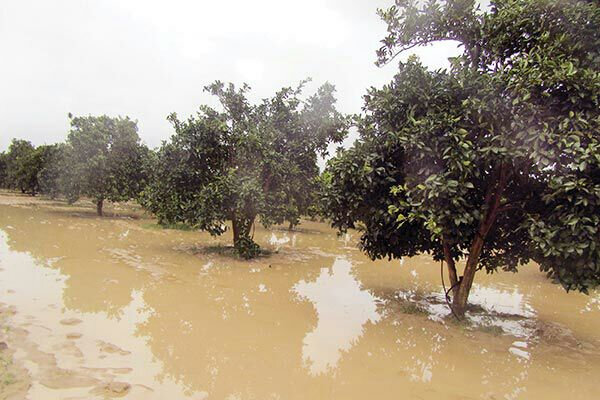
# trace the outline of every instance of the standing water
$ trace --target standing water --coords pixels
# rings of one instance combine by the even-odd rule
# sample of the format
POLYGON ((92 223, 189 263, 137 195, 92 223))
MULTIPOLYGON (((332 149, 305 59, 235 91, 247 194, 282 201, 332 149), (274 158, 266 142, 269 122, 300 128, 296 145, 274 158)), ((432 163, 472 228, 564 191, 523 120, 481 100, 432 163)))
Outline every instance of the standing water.
POLYGON ((156 229, 151 220, 120 217, 98 218, 88 209, 0 194, 0 304, 4 361, 12 354, 12 372, 1 371, 0 398, 57 399, 102 399, 115 396, 131 399, 509 399, 596 399, 597 378, 600 374, 600 294, 567 293, 551 283, 531 264, 518 273, 478 274, 471 299, 475 306, 465 322, 455 323, 442 299, 439 265, 425 256, 399 261, 371 261, 356 248, 357 232, 340 237, 323 223, 304 222, 298 231, 256 229, 256 240, 273 254, 250 261, 238 260, 222 250, 229 237, 215 239, 203 233, 156 229))

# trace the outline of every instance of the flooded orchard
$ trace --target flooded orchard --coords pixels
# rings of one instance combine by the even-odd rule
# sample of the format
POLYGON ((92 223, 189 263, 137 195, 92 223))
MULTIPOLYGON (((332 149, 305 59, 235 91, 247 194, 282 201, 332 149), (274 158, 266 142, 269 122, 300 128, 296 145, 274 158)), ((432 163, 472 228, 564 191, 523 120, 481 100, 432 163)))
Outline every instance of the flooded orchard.
POLYGON ((549 281, 532 264, 516 274, 477 275, 467 322, 455 323, 443 301, 439 264, 424 255, 401 261, 371 261, 357 249, 357 232, 340 237, 324 223, 304 221, 297 230, 256 228, 255 239, 272 254, 248 262, 227 253, 228 235, 216 239, 199 232, 157 229, 154 219, 131 218, 131 209, 118 210, 118 216, 98 218, 91 204, 73 206, 4 193, 0 195, 0 282, 2 361, 1 398, 56 399, 85 399, 119 397, 134 399, 441 399, 526 399, 595 399, 600 368, 600 294, 567 293, 549 281))

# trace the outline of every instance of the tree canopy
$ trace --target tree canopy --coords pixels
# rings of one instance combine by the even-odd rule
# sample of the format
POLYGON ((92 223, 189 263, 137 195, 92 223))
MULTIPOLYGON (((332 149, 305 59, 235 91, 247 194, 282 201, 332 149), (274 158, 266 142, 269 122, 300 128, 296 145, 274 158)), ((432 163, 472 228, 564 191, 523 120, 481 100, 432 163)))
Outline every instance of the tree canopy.
POLYGON ((7 156, 5 152, 0 152, 0 188, 6 188, 8 187, 7 178, 7 156))
POLYGON ((57 197, 61 194, 70 192, 62 186, 69 174, 67 162, 68 146, 64 143, 58 143, 52 145, 44 146, 43 151, 43 161, 41 167, 37 173, 37 177, 40 193, 47 195, 53 199, 57 197))
POLYGON ((71 129, 66 142, 67 148, 62 150, 65 154, 65 161, 69 168, 64 168, 61 183, 62 190, 70 201, 74 201, 80 196, 86 196, 92 198, 96 203, 98 215, 102 215, 103 205, 104 200, 113 201, 125 201, 137 197, 145 185, 145 168, 148 150, 140 141, 137 131, 137 123, 127 117, 113 117, 104 116, 70 117, 71 129))
POLYGON ((324 175, 324 197, 326 213, 340 230, 362 226, 361 247, 372 257, 403 257, 425 251, 446 262, 454 296, 453 310, 463 315, 476 271, 482 268, 491 273, 499 268, 512 271, 532 260, 566 289, 585 291, 600 284, 600 79, 600 8, 596 1, 496 0, 482 10, 471 0, 417 2, 396 0, 394 7, 379 12, 389 28, 377 56, 381 66, 409 48, 442 40, 455 40, 463 47, 463 55, 453 60, 449 70, 429 71, 414 58, 400 64, 394 80, 380 89, 371 88, 365 97, 364 116, 358 123, 360 138, 351 149, 342 151, 329 163, 324 175), (463 277, 458 276, 456 262, 465 258, 463 277))
POLYGON ((37 173, 40 167, 40 152, 36 152, 35 147, 28 141, 20 139, 13 139, 6 153, 3 153, 2 162, 3 174, 2 172, 3 186, 10 189, 15 189, 19 190, 23 193, 29 193, 35 195, 38 189, 37 178, 37 173))
POLYGON ((218 98, 223 110, 202 106, 197 114, 184 121, 179 120, 175 113, 168 117, 176 132, 169 141, 163 144, 158 154, 151 184, 145 191, 144 205, 157 216, 161 224, 184 223, 217 236, 226 231, 225 221, 231 221, 234 245, 239 254, 249 258, 258 254, 260 248, 252 239, 251 229, 257 217, 264 226, 287 221, 296 224, 300 215, 306 213, 316 189, 319 172, 317 164, 318 155, 325 154, 330 142, 341 142, 346 134, 348 120, 335 109, 334 87, 329 84, 322 85, 315 94, 303 100, 301 96, 304 82, 297 88, 284 87, 272 97, 252 105, 247 97, 250 88, 246 84, 240 88, 217 81, 204 89, 218 98))

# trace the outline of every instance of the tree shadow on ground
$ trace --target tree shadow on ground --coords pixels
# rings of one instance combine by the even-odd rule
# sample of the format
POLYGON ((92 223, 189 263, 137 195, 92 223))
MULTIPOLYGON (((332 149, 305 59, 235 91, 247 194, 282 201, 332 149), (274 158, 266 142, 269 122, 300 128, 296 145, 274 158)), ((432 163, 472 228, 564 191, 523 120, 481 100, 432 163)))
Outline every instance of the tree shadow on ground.
POLYGON ((98 216, 95 210, 85 208, 81 206, 70 206, 67 204, 62 204, 62 206, 50 209, 45 209, 48 213, 64 217, 70 217, 90 219, 110 220, 115 219, 120 220, 124 219, 129 220, 139 220, 148 217, 144 212, 128 211, 129 210, 117 211, 112 210, 103 212, 103 216, 98 216))

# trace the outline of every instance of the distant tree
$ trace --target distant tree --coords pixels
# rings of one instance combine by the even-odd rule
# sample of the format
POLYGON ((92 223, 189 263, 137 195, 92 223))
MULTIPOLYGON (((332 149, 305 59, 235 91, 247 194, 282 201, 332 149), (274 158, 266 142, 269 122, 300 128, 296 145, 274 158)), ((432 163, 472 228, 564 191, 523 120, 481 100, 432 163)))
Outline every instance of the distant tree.
POLYGON ((225 221, 231 221, 234 245, 239 254, 247 258, 257 256, 260 247, 252 240, 252 228, 257 216, 264 226, 288 221, 293 225, 298 223, 299 216, 307 211, 318 174, 317 158, 319 154, 325 154, 328 143, 341 141, 346 134, 347 120, 335 109, 334 87, 329 84, 322 85, 315 94, 304 101, 300 98, 303 85, 295 89, 283 88, 272 97, 252 106, 246 98, 249 87, 245 84, 239 91, 231 84, 227 86, 217 81, 204 89, 219 98, 223 112, 202 105, 198 114, 181 122, 174 113, 168 118, 176 130, 170 142, 164 143, 158 154, 157 163, 151 185, 145 191, 144 205, 157 216, 160 223, 185 223, 216 236, 226 232, 225 221))
POLYGON ((40 193, 48 196, 53 199, 57 197, 63 192, 73 192, 68 190, 63 190, 63 185, 67 184, 63 181, 68 175, 68 167, 67 162, 68 146, 64 143, 59 143, 42 147, 42 153, 43 164, 37 175, 38 184, 40 193))
POLYGON ((143 172, 144 158, 147 154, 147 148, 141 144, 137 131, 137 124, 128 117, 119 117, 113 118, 104 116, 70 117, 71 129, 67 139, 67 146, 65 160, 67 167, 61 180, 62 190, 70 201, 74 201, 80 196, 86 196, 94 200, 98 215, 102 217, 104 201, 125 201, 137 197, 145 184, 145 179, 143 172))
POLYGON ((0 188, 8 188, 7 175, 7 154, 4 152, 0 152, 0 188))
POLYGON ((450 70, 429 71, 414 59, 400 65, 400 70, 392 82, 381 89, 371 89, 365 98, 365 115, 359 124, 360 138, 353 148, 341 152, 329 164, 325 173, 325 208, 334 225, 342 230, 358 226, 363 228, 361 247, 372 257, 404 257, 426 251, 447 264, 453 295, 453 312, 463 315, 476 272, 482 268, 491 273, 499 268, 512 272, 532 260, 567 290, 586 291, 600 284, 600 8, 597 1, 495 0, 486 11, 478 8, 475 1, 397 1, 393 7, 380 13, 389 28, 378 55, 382 65, 408 48, 441 40, 456 40, 463 46, 464 53, 452 62, 450 70), (457 261, 465 259, 464 273, 459 277, 457 261))
POLYGON ((34 196, 40 191, 39 175, 46 164, 51 146, 47 145, 40 145, 31 152, 24 160, 19 173, 22 186, 26 188, 26 192, 34 196))
POLYGON ((35 154, 34 156, 35 147, 29 141, 17 139, 13 139, 5 156, 6 170, 6 188, 19 190, 23 193, 28 192, 34 194, 37 188, 34 174, 31 169, 35 164, 35 154))

